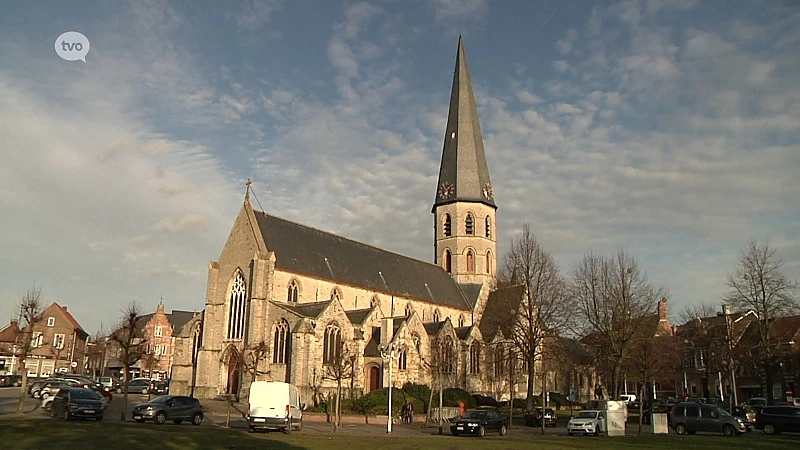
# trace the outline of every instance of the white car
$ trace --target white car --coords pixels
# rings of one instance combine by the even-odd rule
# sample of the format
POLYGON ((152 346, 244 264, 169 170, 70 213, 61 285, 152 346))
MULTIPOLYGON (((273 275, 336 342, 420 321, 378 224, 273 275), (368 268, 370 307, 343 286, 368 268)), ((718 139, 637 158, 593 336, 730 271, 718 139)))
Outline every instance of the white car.
POLYGON ((606 431, 605 428, 605 421, 606 415, 605 411, 591 410, 580 411, 577 416, 570 419, 567 425, 567 430, 569 435, 572 436, 575 434, 592 435, 598 435, 606 431))
POLYGON ((630 393, 620 394, 620 399, 624 401, 628 404, 630 404, 636 401, 637 399, 637 395, 635 394, 630 393))

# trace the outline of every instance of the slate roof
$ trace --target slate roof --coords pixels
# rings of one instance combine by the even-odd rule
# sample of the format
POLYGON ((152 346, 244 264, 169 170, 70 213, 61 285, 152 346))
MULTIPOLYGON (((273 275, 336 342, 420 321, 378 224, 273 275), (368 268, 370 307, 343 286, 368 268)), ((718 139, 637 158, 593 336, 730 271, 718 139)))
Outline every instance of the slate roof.
POLYGON ((173 327, 173 336, 178 336, 180 331, 197 313, 190 311, 172 310, 171 314, 167 314, 168 319, 173 327))
POLYGON ((357 325, 363 324, 364 322, 372 311, 372 308, 363 309, 346 311, 345 313, 352 324, 357 325))
POLYGON ((324 311, 331 302, 330 300, 318 302, 290 305, 284 303, 272 302, 274 304, 290 311, 301 317, 316 319, 324 311))
POLYGON ((484 186, 491 186, 475 99, 472 87, 463 45, 463 39, 459 37, 458 47, 453 80, 447 124, 445 134, 436 195, 432 213, 437 206, 459 201, 479 202, 496 208, 493 196, 490 191, 488 197, 484 195, 484 186), (442 195, 442 184, 452 185, 453 191, 451 195, 442 195))
POLYGON ((478 283, 460 283, 458 284, 465 296, 470 305, 472 310, 476 304, 482 288, 482 284, 478 283))
POLYGON ((370 339, 367 343, 364 350, 364 356, 372 357, 376 356, 380 357, 380 351, 378 350, 380 342, 381 327, 373 327, 372 334, 370 339))
POLYGON ((455 327, 455 331, 458 338, 463 341, 467 339, 469 335, 472 328, 472 326, 468 326, 466 327, 455 327))
POLYGON ((441 329, 444 326, 445 322, 443 321, 439 321, 441 322, 435 322, 423 323, 423 326, 429 336, 433 336, 437 334, 441 329))
POLYGON ((488 296, 487 303, 479 323, 479 328, 484 338, 490 340, 496 333, 499 328, 505 336, 510 337, 513 330, 514 321, 516 320, 516 315, 511 311, 518 309, 523 297, 525 290, 524 285, 516 285, 492 291, 488 296))
POLYGON ((276 268, 286 271, 391 294, 448 306, 469 311, 471 306, 458 285, 446 271, 438 266, 332 234, 258 211, 254 211, 260 231, 269 251, 276 252, 276 268))

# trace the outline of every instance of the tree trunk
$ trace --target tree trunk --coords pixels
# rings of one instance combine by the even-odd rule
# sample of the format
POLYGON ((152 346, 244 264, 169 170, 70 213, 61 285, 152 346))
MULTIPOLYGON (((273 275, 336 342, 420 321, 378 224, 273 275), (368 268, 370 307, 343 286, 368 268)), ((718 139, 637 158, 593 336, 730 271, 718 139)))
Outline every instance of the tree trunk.
POLYGON ((707 399, 710 397, 709 378, 708 374, 706 372, 702 378, 702 383, 703 397, 707 399))
POLYGON ((427 404, 426 420, 425 427, 427 428, 428 424, 432 421, 431 418, 431 412, 433 403, 433 397, 435 388, 431 388, 430 391, 429 396, 429 400, 427 404))
POLYGON ((765 394, 767 401, 767 405, 771 406, 774 405, 775 401, 773 390, 774 376, 770 362, 764 364, 765 380, 765 394))
POLYGON ((615 400, 619 398, 619 377, 620 367, 618 363, 615 363, 612 369, 611 389, 608 400, 615 400))
POLYGON ((337 392, 336 403, 334 423, 334 432, 341 426, 341 389, 342 391, 341 382, 341 377, 337 381, 337 392))
POLYGON ((526 412, 530 413, 534 411, 534 404, 535 372, 535 359, 529 356, 528 357, 527 389, 526 408, 526 412))
MULTIPOLYGON (((126 413, 128 402, 128 386, 130 379, 130 365, 124 362, 124 368, 125 374, 122 381, 122 386, 124 390, 123 400, 123 404, 121 410, 120 417, 120 421, 126 421, 126 413)), ((129 359, 127 355, 123 355, 126 361, 129 359)))
MULTIPOLYGON (((23 347, 19 360, 19 364, 22 369, 22 385, 19 398, 19 402, 17 408, 17 413, 22 414, 24 411, 24 404, 27 396, 28 382, 27 369, 26 365, 27 359, 27 349, 23 347)), ((23 342, 30 342, 30 337, 23 333, 23 339, 29 339, 23 342)))
POLYGON ((548 399, 547 390, 547 375, 544 364, 544 358, 542 358, 542 366, 541 364, 542 372, 542 406, 541 429, 541 434, 544 435, 546 427, 545 422, 545 415, 547 404, 547 397, 548 399))

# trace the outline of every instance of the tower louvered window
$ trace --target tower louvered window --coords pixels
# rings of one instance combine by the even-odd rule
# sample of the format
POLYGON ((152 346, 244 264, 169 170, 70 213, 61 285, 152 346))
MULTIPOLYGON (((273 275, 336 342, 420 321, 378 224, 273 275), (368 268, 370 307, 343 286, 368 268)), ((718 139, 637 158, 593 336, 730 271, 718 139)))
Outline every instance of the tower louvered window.
POLYGON ((468 214, 466 218, 465 225, 466 234, 469 235, 473 235, 474 233, 474 220, 472 215, 468 214))
POLYGON ((469 273, 473 273, 475 269, 475 259, 474 252, 470 249, 467 253, 466 258, 467 272, 469 273))
POLYGON ((445 270, 449 273, 452 273, 452 257, 450 251, 446 249, 445 251, 444 258, 444 266, 445 270))
POLYGON ((240 271, 236 276, 232 285, 229 303, 229 312, 228 329, 226 335, 228 339, 243 339, 246 315, 246 284, 243 276, 240 271))
POLYGON ((451 236, 452 232, 451 217, 449 214, 445 214, 443 230, 445 238, 451 236))
POLYGON ((491 219, 488 215, 485 220, 485 237, 487 238, 491 238, 491 219))

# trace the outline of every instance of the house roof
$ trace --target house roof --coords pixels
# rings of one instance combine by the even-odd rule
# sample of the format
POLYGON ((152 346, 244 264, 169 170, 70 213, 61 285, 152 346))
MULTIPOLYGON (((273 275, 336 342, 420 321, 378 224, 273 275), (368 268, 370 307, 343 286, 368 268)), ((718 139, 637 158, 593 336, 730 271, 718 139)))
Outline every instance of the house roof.
POLYGON ((523 285, 516 285, 492 291, 489 295, 485 309, 479 323, 479 328, 482 334, 485 338, 490 340, 494 336, 499 328, 505 336, 511 336, 513 332, 513 327, 516 316, 515 312, 524 298, 525 288, 523 285))
POLYGON ((494 201, 479 120, 462 38, 459 37, 447 124, 444 139, 440 170, 436 187, 437 191, 434 203, 434 210, 438 206, 458 201, 479 202, 496 208, 494 201))
POLYGON ((435 322, 423 323, 423 327, 424 327, 426 332, 429 336, 433 336, 439 333, 439 332, 443 327, 445 323, 443 320, 439 322, 435 322))
POLYGON ((55 302, 50 306, 55 306, 62 314, 73 327, 78 334, 82 334, 85 338, 89 335, 81 326, 74 317, 68 311, 66 307, 62 306, 55 302))
POLYGON ((373 327, 373 328, 370 340, 366 344, 363 355, 370 357, 380 356, 380 352, 379 349, 381 329, 380 327, 373 327))
POLYGON ((448 306, 464 310, 471 310, 471 305, 458 285, 444 269, 433 264, 408 257, 267 214, 261 211, 253 211, 258 223, 259 229, 268 249, 276 254, 276 265, 278 269, 390 294, 448 306))

